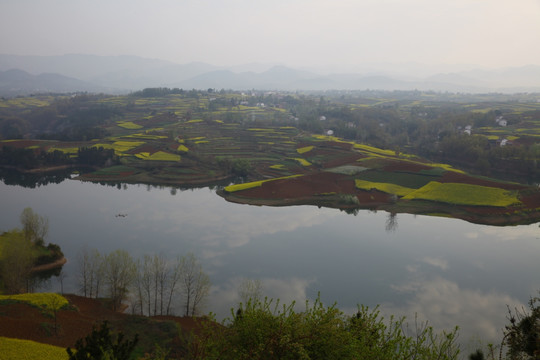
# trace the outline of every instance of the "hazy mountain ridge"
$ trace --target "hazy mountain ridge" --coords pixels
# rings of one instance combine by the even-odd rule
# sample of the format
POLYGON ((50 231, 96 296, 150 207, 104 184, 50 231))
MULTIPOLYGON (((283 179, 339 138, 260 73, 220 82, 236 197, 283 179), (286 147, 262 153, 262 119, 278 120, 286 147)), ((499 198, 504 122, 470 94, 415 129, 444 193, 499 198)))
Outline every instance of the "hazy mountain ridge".
POLYGON ((540 66, 531 65, 521 67, 490 70, 483 69, 441 73, 434 73, 429 76, 420 76, 416 73, 407 72, 412 68, 409 64, 404 64, 401 70, 397 63, 391 71, 387 63, 384 70, 361 73, 355 72, 324 72, 297 69, 281 65, 249 64, 226 67, 197 62, 182 64, 156 59, 148 59, 135 56, 103 56, 74 54, 59 56, 21 56, 0 54, 0 85, 0 95, 5 96, 25 95, 38 92, 73 92, 77 91, 123 93, 127 93, 149 87, 170 87, 207 89, 207 88, 243 90, 251 89, 272 90, 362 90, 367 89, 390 90, 427 90, 457 92, 540 92, 540 66), (27 73, 15 72, 5 73, 14 69, 22 70, 27 73))
POLYGON ((90 92, 115 92, 114 89, 103 87, 77 79, 58 74, 48 73, 44 73, 37 75, 33 75, 18 69, 13 69, 5 71, 0 71, 0 96, 11 96, 28 95, 38 93, 65 93, 85 91, 90 92))

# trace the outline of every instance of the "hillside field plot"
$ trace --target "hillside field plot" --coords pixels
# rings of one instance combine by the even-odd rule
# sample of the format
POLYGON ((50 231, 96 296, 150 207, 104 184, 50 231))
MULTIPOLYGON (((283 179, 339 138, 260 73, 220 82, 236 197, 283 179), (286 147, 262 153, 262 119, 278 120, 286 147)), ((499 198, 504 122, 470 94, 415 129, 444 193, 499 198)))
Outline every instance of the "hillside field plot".
POLYGON ((419 199, 460 205, 483 206, 505 207, 515 205, 520 203, 516 191, 509 191, 502 189, 469 184, 455 183, 441 183, 434 181, 419 189, 406 195, 403 199, 410 200, 419 199))

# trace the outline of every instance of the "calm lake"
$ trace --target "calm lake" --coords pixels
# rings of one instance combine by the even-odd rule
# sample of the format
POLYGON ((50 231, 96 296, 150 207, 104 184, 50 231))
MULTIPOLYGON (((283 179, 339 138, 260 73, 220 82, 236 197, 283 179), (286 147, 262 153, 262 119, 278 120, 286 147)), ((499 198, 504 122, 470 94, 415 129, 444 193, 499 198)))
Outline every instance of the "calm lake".
MULTIPOLYGON (((181 190, 140 185, 107 186, 70 180, 59 183, 30 188, 0 183, 0 232, 20 226, 19 215, 25 207, 32 207, 34 211, 49 218, 50 230, 46 241, 59 244, 69 261, 65 268, 64 292, 76 292, 77 255, 84 245, 104 253, 119 249, 126 249, 136 258, 146 254, 164 253, 170 258, 192 252, 200 259, 213 284, 206 310, 224 319, 239 301, 238 288, 243 279, 260 279, 264 295, 286 302, 297 300, 301 310, 305 299, 314 300, 318 293, 327 305, 336 302, 339 308, 349 313, 355 311, 357 304, 380 305, 385 314, 405 315, 414 324, 415 313, 438 329, 450 329, 459 324, 461 343, 469 342, 476 337, 485 341, 500 341, 502 328, 506 322, 507 305, 522 307, 540 288, 540 224, 506 227, 477 225, 454 219, 398 214, 393 225, 389 227, 389 215, 384 212, 361 211, 355 216, 338 210, 304 206, 273 208, 228 203, 209 189, 181 190)), ((53 279, 48 290, 60 291, 60 283, 53 279)))

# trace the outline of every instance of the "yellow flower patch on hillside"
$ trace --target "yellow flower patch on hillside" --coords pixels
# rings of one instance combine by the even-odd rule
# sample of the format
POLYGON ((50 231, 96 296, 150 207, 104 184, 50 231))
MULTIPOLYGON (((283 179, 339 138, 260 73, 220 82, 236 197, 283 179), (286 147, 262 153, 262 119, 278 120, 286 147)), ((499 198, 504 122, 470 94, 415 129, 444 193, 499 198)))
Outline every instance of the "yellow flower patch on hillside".
POLYGON ((354 144, 354 148, 360 150, 366 151, 372 153, 387 156, 395 156, 395 151, 382 149, 367 145, 363 144, 354 144))
POLYGON ((298 174, 298 175, 294 175, 276 178, 251 182, 239 184, 230 185, 224 188, 225 191, 231 193, 229 192, 234 192, 248 189, 258 187, 260 187, 263 183, 272 181, 285 179, 299 177, 304 175, 298 174))
POLYGON ((408 200, 417 199, 435 201, 459 205, 484 206, 505 207, 520 203, 516 191, 510 191, 502 189, 471 184, 455 183, 441 183, 432 181, 421 188, 410 193, 402 198, 408 200))
POLYGON ((77 147, 52 147, 48 149, 48 152, 60 151, 65 154, 77 154, 79 148, 77 147))
POLYGON ((91 147, 96 148, 102 147, 105 149, 113 149, 117 155, 122 155, 126 152, 144 144, 145 144, 145 142, 139 141, 115 141, 115 142, 111 144, 101 143, 96 144, 91 147))
POLYGON ((308 161, 302 158, 289 158, 296 161, 301 164, 299 165, 306 166, 311 166, 312 164, 308 161))
POLYGON ((298 148, 296 149, 297 153, 302 154, 310 151, 315 147, 313 146, 305 146, 307 147, 298 148))
POLYGON ((47 308, 51 309, 54 308, 58 309, 64 306, 69 304, 68 300, 64 297, 58 294, 54 293, 24 293, 26 294, 6 295, 0 295, 0 300, 14 300, 27 303, 41 308, 47 308))
POLYGON ((394 184, 387 183, 373 182, 356 179, 355 182, 355 186, 359 189, 364 190, 368 190, 375 189, 386 193, 393 194, 400 196, 404 196, 416 190, 413 189, 394 184))
POLYGON ((135 155, 138 158, 143 160, 156 161, 174 161, 178 162, 182 160, 180 155, 172 154, 166 152, 160 151, 159 151, 152 154, 151 154, 147 152, 142 152, 135 155))
POLYGON ((124 129, 135 130, 143 128, 143 126, 136 124, 130 121, 125 121, 123 122, 119 122, 118 121, 117 126, 124 128, 124 129))
POLYGON ((4 337, 0 337, 0 348, 1 350, 0 359, 21 360, 41 360, 45 359, 50 360, 67 360, 69 357, 64 347, 59 347, 51 345, 39 343, 34 341, 17 339, 4 337))

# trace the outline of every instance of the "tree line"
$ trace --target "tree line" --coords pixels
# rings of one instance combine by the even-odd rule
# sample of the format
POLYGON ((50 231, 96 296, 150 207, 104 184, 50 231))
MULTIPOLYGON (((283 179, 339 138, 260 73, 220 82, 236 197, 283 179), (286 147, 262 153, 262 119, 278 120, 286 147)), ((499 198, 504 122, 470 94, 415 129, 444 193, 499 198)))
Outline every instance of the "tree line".
POLYGON ((24 169, 30 169, 42 167, 46 167, 64 165, 82 165, 97 166, 112 165, 119 162, 119 158, 115 154, 113 149, 106 149, 102 147, 80 147, 77 152, 77 157, 71 157, 66 153, 59 150, 49 151, 40 150, 36 149, 20 148, 5 145, 0 147, 0 165, 24 169))
POLYGON ((164 315, 171 315, 175 312, 176 306, 180 305, 181 313, 185 316, 194 316, 200 314, 210 290, 210 278, 203 270, 200 261, 191 253, 183 256, 179 256, 172 260, 163 255, 145 255, 140 259, 134 260, 129 253, 124 250, 117 250, 104 255, 97 250, 85 248, 79 254, 77 260, 78 265, 77 276, 79 291, 83 296, 92 298, 105 297, 110 299, 113 310, 120 310, 125 302, 128 302, 132 313, 149 316, 164 315))

